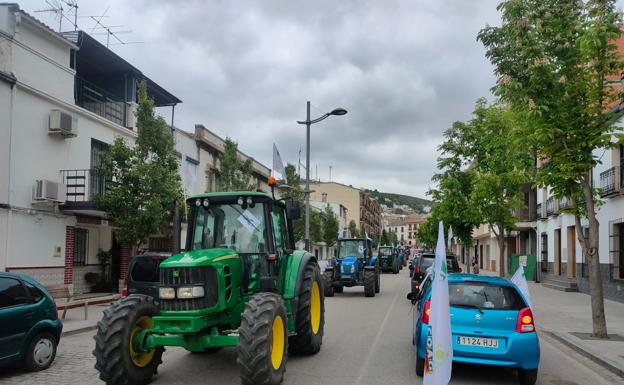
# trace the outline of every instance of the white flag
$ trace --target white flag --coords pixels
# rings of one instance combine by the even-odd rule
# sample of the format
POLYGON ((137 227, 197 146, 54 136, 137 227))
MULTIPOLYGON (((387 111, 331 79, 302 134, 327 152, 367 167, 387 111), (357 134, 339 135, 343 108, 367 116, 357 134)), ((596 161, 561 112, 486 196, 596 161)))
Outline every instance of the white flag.
POLYGON ((284 166, 280 155, 275 143, 273 143, 273 169, 274 173, 276 173, 280 174, 281 178, 287 183, 287 178, 284 166))
POLYGON ((526 279, 524 271, 522 264, 519 264, 519 266, 515 273, 512 277, 511 280, 520 290, 522 294, 525 298, 527 302, 529 307, 532 307, 530 293, 527 280, 526 279))
POLYGON ((447 246, 450 251, 452 244, 453 233, 452 228, 453 227, 449 226, 448 241, 448 246, 447 246))
POLYGON ((435 260, 433 268, 433 276, 432 291, 430 307, 430 317, 427 350, 425 356, 424 379, 424 385, 448 385, 451 378, 453 354, 450 314, 448 280, 443 223, 440 220, 435 260))

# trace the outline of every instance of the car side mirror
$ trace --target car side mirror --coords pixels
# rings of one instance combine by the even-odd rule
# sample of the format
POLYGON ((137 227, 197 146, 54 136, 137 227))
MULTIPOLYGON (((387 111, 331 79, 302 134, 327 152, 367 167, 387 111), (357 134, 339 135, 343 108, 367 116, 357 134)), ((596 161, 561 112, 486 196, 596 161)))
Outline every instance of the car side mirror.
POLYGON ((412 292, 409 292, 406 297, 409 300, 413 302, 416 301, 416 293, 412 292))
POLYGON ((290 220, 295 220, 300 218, 301 217, 300 210, 298 203, 293 199, 289 199, 285 201, 286 205, 286 217, 290 220))

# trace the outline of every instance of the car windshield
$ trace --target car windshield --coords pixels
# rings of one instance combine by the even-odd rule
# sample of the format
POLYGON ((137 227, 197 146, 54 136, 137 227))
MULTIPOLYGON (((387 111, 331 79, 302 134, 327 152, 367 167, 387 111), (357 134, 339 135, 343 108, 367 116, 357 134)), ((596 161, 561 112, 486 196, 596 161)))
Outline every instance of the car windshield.
POLYGON ((459 267, 457 260, 454 258, 448 258, 446 259, 447 269, 449 271, 453 271, 458 269, 459 267))
POLYGON ((365 249, 364 240, 342 240, 344 241, 339 241, 338 246, 338 258, 342 259, 342 258, 350 256, 354 256, 360 258, 364 257, 365 249))
POLYGON ((131 276, 133 281, 138 282, 159 282, 159 267, 160 261, 157 257, 141 256, 137 256, 131 272, 131 276))
POLYGON ((388 256, 392 255, 392 249, 390 248, 380 248, 379 253, 379 255, 384 256, 388 256))
POLYGON ((218 248, 229 248, 241 253, 262 253, 266 251, 265 236, 264 205, 257 203, 245 208, 237 204, 220 204, 205 206, 192 206, 196 211, 191 244, 191 250, 218 248))
POLYGON ((421 270, 425 270, 429 267, 432 266, 435 260, 434 256, 422 256, 420 259, 420 268, 421 270))
POLYGON ((527 306, 516 289, 510 286, 491 284, 483 282, 463 282, 461 283, 449 283, 449 301, 451 306, 460 307, 475 307, 484 310, 519 310, 527 306))

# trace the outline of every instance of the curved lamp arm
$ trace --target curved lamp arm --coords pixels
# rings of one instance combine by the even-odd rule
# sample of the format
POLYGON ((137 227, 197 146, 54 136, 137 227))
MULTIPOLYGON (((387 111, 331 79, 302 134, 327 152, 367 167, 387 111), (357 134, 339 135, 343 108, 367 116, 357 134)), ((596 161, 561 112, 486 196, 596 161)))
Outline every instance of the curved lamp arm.
POLYGON ((331 115, 331 113, 327 113, 316 119, 308 121, 297 121, 298 124, 314 124, 319 122, 325 119, 331 115))

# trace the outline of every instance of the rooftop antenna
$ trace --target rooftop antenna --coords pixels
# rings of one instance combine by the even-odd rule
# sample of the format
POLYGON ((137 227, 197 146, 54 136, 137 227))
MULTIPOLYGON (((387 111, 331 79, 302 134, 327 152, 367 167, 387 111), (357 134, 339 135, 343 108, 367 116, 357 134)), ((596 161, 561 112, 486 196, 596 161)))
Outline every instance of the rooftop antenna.
POLYGON ((40 10, 36 10, 33 12, 42 13, 40 12, 52 13, 55 15, 55 19, 57 16, 59 20, 59 28, 58 32, 61 32, 62 28, 63 10, 62 3, 57 0, 45 0, 46 3, 50 8, 40 10))
POLYGON ((63 0, 64 3, 70 8, 74 8, 74 31, 77 31, 77 27, 78 9, 78 1, 76 0, 63 0))
POLYGON ((331 182, 331 175, 332 169, 332 165, 329 165, 329 182, 331 182))
POLYGON ((102 18, 105 17, 110 7, 109 5, 101 16, 88 16, 96 23, 91 30, 90 34, 95 35, 106 35, 106 47, 108 48, 112 45, 116 45, 139 44, 144 42, 127 42, 122 40, 116 35, 127 33, 131 33, 131 30, 115 31, 111 28, 123 27, 123 25, 105 26, 101 21, 102 18), (102 29, 106 32, 93 33, 97 29, 102 29), (110 41, 111 35, 117 42, 117 43, 110 41))

